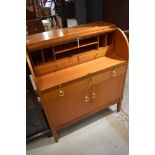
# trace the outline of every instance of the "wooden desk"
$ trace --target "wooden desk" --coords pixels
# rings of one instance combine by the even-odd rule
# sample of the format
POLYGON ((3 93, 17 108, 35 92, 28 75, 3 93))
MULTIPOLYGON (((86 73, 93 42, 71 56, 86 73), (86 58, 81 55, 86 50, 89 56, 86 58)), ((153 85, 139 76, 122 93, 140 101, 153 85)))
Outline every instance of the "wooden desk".
POLYGON ((75 122, 113 104, 117 104, 117 111, 120 111, 126 73, 128 61, 128 41, 123 31, 114 25, 106 22, 98 22, 94 23, 86 24, 70 28, 67 28, 45 32, 33 35, 27 36, 27 60, 37 88, 41 98, 42 104, 55 140, 58 141, 58 137, 57 130, 75 122))

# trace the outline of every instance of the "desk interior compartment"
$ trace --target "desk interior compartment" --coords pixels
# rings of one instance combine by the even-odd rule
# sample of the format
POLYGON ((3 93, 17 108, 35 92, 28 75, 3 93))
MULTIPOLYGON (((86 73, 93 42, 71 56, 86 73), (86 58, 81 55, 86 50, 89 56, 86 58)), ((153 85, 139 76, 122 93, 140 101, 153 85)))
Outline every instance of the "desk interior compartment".
POLYGON ((96 45, 91 45, 83 47, 82 47, 68 51, 63 53, 57 54, 56 55, 56 59, 62 59, 60 58, 70 57, 74 55, 78 55, 78 54, 86 52, 97 49, 97 45, 95 44, 96 45))
POLYGON ((32 62, 34 64, 32 65, 37 65, 43 63, 44 60, 43 59, 41 50, 36 50, 38 51, 34 51, 29 54, 32 62))
POLYGON ((82 46, 88 45, 91 44, 97 44, 98 42, 98 37, 96 36, 92 36, 94 37, 84 38, 80 39, 79 41, 79 45, 82 46))
POLYGON ((107 34, 107 44, 108 46, 113 44, 115 33, 114 32, 110 32, 108 33, 107 34))
POLYGON ((58 45, 54 47, 55 53, 61 53, 72 49, 77 47, 77 40, 70 42, 59 45, 58 45))
POLYGON ((42 50, 43 54, 43 55, 45 62, 53 61, 54 60, 54 56, 53 52, 52 47, 48 47, 50 48, 46 48, 42 50))
POLYGON ((101 34, 103 35, 99 35, 99 47, 106 47, 107 45, 107 34, 101 34))

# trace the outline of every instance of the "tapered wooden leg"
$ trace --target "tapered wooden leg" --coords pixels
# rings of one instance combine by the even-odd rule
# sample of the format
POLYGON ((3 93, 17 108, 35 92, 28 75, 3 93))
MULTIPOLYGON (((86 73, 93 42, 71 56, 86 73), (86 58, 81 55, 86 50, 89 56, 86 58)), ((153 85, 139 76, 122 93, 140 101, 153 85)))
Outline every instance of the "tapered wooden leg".
POLYGON ((117 112, 120 112, 122 102, 121 98, 117 103, 117 112))
POLYGON ((55 128, 52 128, 52 133, 54 138, 57 143, 59 138, 55 128))

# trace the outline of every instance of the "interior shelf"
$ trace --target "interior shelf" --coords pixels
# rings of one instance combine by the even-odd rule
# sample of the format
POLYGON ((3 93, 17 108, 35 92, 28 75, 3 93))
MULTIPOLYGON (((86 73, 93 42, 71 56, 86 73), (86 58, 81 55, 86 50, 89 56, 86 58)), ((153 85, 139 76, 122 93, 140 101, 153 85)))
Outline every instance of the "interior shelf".
POLYGON ((78 44, 77 45, 77 41, 72 42, 67 43, 59 45, 58 45, 54 47, 55 54, 66 52, 66 51, 71 50, 75 48, 77 48, 78 44))
POLYGON ((97 49, 97 44, 90 44, 89 46, 85 46, 71 50, 64 53, 60 53, 56 55, 56 59, 59 59, 72 56, 75 55, 89 51, 97 49))
POLYGON ((94 42, 85 44, 79 46, 79 48, 82 47, 93 45, 98 44, 98 42, 94 42))
POLYGON ((98 37, 96 35, 95 37, 85 38, 79 40, 79 46, 83 46, 91 44, 98 43, 98 37))

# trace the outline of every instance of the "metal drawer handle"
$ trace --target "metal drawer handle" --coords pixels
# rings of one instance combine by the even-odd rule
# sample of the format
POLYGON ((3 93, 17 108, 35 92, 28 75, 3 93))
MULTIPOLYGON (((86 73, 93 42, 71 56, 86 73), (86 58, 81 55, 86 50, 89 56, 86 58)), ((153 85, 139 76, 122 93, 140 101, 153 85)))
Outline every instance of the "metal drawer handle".
POLYGON ((114 69, 112 72, 112 76, 115 77, 117 76, 117 73, 114 69))
POLYGON ((77 43, 79 48, 79 38, 77 38, 77 43))
POLYGON ((65 93, 64 92, 62 89, 62 85, 59 85, 59 97, 63 97, 65 93))
POLYGON ((96 97, 96 93, 94 91, 92 94, 92 97, 90 98, 95 99, 96 97))
POLYGON ((64 95, 64 91, 60 90, 59 93, 59 97, 63 97, 64 95))
POLYGON ((85 96, 85 102, 89 102, 90 100, 91 99, 87 96, 85 96))

